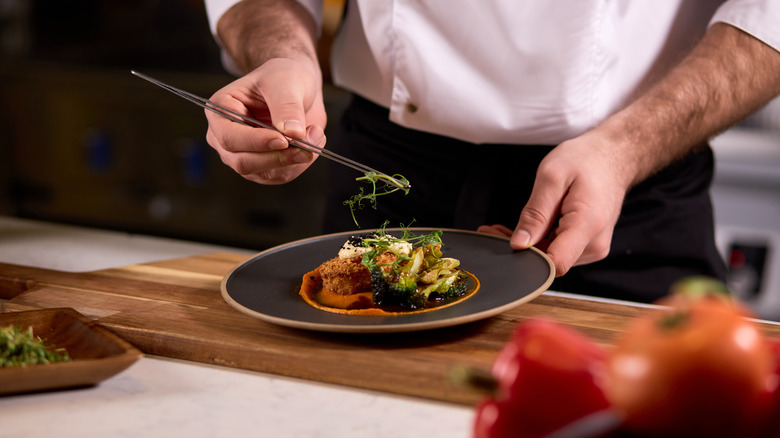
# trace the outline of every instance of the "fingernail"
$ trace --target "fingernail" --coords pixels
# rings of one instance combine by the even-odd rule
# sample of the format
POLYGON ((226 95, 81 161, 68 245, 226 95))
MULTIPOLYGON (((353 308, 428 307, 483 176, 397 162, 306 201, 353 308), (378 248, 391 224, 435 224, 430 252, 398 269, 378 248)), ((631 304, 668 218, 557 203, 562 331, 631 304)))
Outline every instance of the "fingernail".
POLYGON ((297 133, 295 134, 305 133, 304 127, 303 127, 302 123, 296 120, 288 120, 284 122, 283 131, 288 134, 297 133))
POLYGON ((528 232, 521 230, 516 231, 512 237, 512 241, 518 245, 526 248, 530 246, 530 240, 531 238, 528 232))
POLYGON ((283 140, 278 138, 274 138, 268 142, 268 148, 272 150, 278 150, 285 149, 288 145, 286 141, 283 140))

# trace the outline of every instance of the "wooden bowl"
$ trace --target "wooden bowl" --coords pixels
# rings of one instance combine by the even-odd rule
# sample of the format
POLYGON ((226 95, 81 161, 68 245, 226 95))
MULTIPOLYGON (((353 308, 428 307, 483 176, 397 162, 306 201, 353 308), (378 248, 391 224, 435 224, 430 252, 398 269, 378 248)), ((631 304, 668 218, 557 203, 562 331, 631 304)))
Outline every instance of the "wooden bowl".
POLYGON ((65 348, 72 361, 55 363, 0 368, 0 394, 8 394, 87 386, 94 385, 126 369, 143 355, 140 351, 111 332, 72 309, 68 308, 54 308, 49 309, 4 313, 0 313, 0 327, 16 326, 23 330, 32 327, 33 334, 44 339, 47 345, 57 348, 65 348))

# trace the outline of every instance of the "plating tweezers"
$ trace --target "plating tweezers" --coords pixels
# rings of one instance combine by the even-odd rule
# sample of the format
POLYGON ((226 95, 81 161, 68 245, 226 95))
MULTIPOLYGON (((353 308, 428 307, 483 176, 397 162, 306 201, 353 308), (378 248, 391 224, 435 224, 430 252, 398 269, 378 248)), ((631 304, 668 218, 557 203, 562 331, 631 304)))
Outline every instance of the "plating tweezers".
MULTIPOLYGON (((132 74, 150 82, 185 99, 232 121, 241 124, 252 127, 259 127, 280 132, 279 130, 269 125, 219 105, 209 100, 172 86, 135 70, 131 70, 132 74)), ((391 184, 403 190, 408 190, 410 187, 409 183, 405 182, 360 163, 323 148, 314 145, 304 140, 291 138, 285 135, 285 137, 290 145, 330 159, 338 163, 364 173, 373 173, 383 177, 387 181, 391 184)))

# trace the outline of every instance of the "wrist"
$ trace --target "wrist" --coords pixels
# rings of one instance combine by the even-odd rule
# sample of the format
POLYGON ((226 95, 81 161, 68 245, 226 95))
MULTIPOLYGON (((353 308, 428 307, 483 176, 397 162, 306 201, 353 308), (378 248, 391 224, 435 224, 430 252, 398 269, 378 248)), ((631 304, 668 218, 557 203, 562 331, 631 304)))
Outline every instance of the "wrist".
POLYGON ((652 147, 650 139, 645 138, 642 128, 631 121, 618 116, 613 116, 580 137, 588 145, 592 148, 590 152, 600 157, 603 162, 609 163, 608 168, 617 185, 629 189, 654 173, 658 164, 654 162, 651 152, 652 147))
POLYGON ((290 0, 272 0, 260 1, 244 0, 235 4, 222 15, 217 24, 217 33, 223 47, 231 57, 239 69, 245 74, 255 69, 271 59, 278 58, 290 59, 320 71, 316 50, 316 24, 312 16, 297 2, 290 0))

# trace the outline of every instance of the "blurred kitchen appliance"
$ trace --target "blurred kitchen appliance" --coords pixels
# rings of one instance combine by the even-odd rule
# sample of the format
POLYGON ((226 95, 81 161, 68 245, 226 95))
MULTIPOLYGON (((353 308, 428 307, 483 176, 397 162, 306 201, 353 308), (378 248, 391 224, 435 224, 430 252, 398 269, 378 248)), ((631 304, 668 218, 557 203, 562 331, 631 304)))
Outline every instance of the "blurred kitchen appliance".
POLYGON ((780 132, 771 126, 753 126, 747 124, 732 129, 713 139, 712 144, 716 158, 716 173, 712 188, 712 195, 715 213, 717 243, 730 269, 729 286, 736 295, 749 304, 760 317, 780 321, 780 132))

